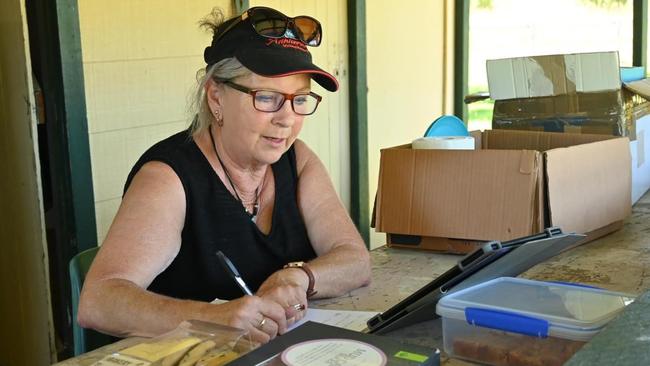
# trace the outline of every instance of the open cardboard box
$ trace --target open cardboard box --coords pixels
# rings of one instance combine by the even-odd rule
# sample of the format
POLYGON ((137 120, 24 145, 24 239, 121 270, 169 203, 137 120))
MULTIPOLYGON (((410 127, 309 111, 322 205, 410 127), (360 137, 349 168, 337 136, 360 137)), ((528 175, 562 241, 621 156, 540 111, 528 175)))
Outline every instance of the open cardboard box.
POLYGON ((476 150, 412 150, 410 144, 381 150, 379 181, 373 220, 377 231, 387 233, 388 245, 460 253, 468 252, 487 240, 508 240, 537 233, 550 226, 559 226, 566 232, 587 233, 586 242, 618 229, 631 210, 631 161, 628 138, 602 135, 555 133, 527 131, 493 130, 473 133, 476 143, 476 150))

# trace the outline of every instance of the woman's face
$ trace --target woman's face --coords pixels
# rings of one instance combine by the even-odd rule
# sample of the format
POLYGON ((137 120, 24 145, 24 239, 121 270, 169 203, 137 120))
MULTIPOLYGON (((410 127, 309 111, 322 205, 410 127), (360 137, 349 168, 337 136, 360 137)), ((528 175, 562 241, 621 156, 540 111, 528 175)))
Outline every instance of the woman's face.
MULTIPOLYGON (((223 117, 222 136, 222 144, 226 145, 231 157, 245 162, 251 158, 252 163, 265 164, 271 164, 279 160, 282 154, 287 151, 296 139, 303 125, 304 117, 295 113, 292 108, 290 101, 286 101, 278 112, 265 112, 259 111, 254 108, 252 96, 223 84, 218 86, 214 83, 210 83, 208 95, 213 112, 217 106, 223 117)), ((235 79, 233 82, 254 90, 262 89, 281 92, 287 94, 310 91, 310 78, 306 73, 275 78, 268 78, 252 73, 249 77, 235 79)))

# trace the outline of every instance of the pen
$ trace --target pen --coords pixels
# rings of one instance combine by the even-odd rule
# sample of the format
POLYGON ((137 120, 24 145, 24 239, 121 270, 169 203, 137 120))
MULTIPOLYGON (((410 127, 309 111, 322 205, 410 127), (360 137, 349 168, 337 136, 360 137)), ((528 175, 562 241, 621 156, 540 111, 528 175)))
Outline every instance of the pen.
POLYGON ((221 251, 217 251, 216 254, 221 264, 225 269, 231 277, 238 285, 246 295, 253 295, 252 291, 248 287, 244 281, 236 268, 232 262, 221 251))

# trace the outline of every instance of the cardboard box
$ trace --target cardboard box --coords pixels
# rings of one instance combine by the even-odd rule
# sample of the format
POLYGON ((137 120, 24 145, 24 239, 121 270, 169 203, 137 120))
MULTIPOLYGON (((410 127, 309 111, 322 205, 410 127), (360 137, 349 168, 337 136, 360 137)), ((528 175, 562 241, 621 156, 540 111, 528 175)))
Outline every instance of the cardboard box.
POLYGON ((456 252, 468 252, 484 240, 508 240, 537 233, 550 226, 559 226, 566 232, 585 233, 592 240, 620 227, 631 210, 631 161, 628 138, 600 135, 493 130, 473 134, 476 140, 477 150, 412 150, 409 144, 381 150, 379 180, 374 219, 377 232, 387 233, 388 244, 394 246, 456 252))
POLYGON ((601 52, 576 54, 538 56, 491 60, 487 60, 487 72, 490 96, 495 102, 492 125, 494 129, 506 129, 615 135, 628 137, 635 141, 635 122, 650 112, 650 80, 646 79, 621 83, 618 52, 601 52))

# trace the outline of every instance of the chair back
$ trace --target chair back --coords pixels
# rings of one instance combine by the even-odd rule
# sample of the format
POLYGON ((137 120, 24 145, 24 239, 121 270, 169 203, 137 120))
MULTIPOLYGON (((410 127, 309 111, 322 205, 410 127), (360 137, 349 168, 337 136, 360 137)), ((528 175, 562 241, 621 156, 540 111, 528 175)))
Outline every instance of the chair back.
POLYGON ((74 347, 74 355, 76 356, 113 342, 115 337, 100 333, 91 329, 82 328, 77 321, 78 306, 81 289, 87 273, 100 247, 95 247, 83 251, 77 254, 70 260, 69 269, 71 284, 72 320, 74 347))

